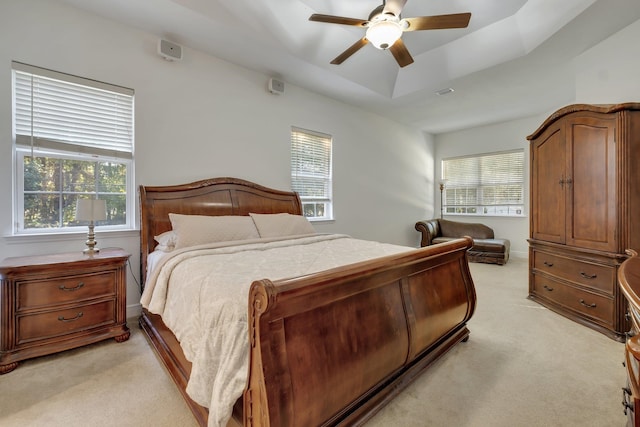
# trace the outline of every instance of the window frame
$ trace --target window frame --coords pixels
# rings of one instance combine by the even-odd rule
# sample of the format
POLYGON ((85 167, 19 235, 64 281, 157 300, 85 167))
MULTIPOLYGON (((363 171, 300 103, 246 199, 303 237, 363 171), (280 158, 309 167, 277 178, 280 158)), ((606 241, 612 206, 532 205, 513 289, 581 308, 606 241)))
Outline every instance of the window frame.
MULTIPOLYGON (((25 158, 30 156, 61 160, 74 160, 92 163, 115 163, 124 165, 126 170, 125 181, 125 207, 124 224, 105 225, 98 222, 95 228, 103 231, 112 230, 133 230, 135 226, 135 201, 136 197, 134 167, 134 90, 21 63, 13 61, 12 66, 12 125, 13 183, 12 212, 13 218, 12 235, 49 235, 84 232, 85 222, 79 222, 65 226, 62 222, 57 226, 37 228, 25 228, 25 158), (62 138, 38 137, 32 124, 31 136, 19 132, 17 122, 17 108, 18 110, 16 72, 30 74, 47 79, 52 79, 83 87, 116 93, 127 97, 127 103, 130 107, 130 116, 126 114, 128 127, 126 131, 128 138, 124 145, 118 141, 114 147, 108 142, 98 141, 97 144, 87 143, 62 138)), ((93 191, 66 191, 60 187, 59 195, 91 195, 95 197, 101 194, 108 194, 96 186, 93 191)), ((109 121, 110 126, 117 127, 118 123, 109 121)), ((63 206, 58 202, 61 216, 63 206)), ((34 120, 32 111, 30 121, 34 120)), ((34 105, 31 100, 31 112, 34 105)), ((89 132, 96 132, 91 127, 89 132)), ((20 127, 24 129, 24 123, 20 127)), ((25 122, 23 117, 21 123, 25 122)))
MULTIPOLYGON (((46 228, 25 228, 24 219, 24 195, 26 194, 24 186, 24 158, 31 156, 31 151, 24 148, 18 147, 15 152, 16 190, 16 209, 15 234, 51 234, 56 232, 65 233, 78 231, 80 226, 81 228, 87 225, 83 222, 78 223, 71 226, 63 226, 46 228)), ((132 159, 116 159, 99 156, 74 155, 73 153, 67 153, 63 152, 57 153, 50 151, 34 150, 33 155, 39 157, 45 157, 49 159, 62 160, 75 160, 94 163, 105 162, 116 163, 125 165, 126 171, 127 192, 126 197, 128 207, 130 194, 129 184, 133 179, 133 163, 132 159)), ((109 230, 128 230, 132 228, 127 226, 127 224, 132 224, 134 219, 132 209, 127 208, 125 214, 125 224, 106 225, 99 222, 94 226, 104 231, 109 230)), ((61 188, 58 194, 63 195, 75 195, 97 197, 108 193, 100 191, 99 192, 96 185, 96 191, 90 192, 86 191, 82 192, 65 191, 61 188)), ((42 193, 48 193, 44 191, 42 193)))
POLYGON ((301 200, 303 211, 303 215, 311 222, 330 221, 334 219, 333 212, 333 137, 328 134, 292 126, 291 129, 291 146, 290 150, 291 156, 291 184, 293 191, 297 191, 301 200), (326 173, 318 174, 307 174, 306 177, 312 177, 314 180, 323 182, 324 194, 320 197, 313 197, 304 195, 304 184, 298 182, 298 176, 306 176, 295 172, 300 169, 296 167, 298 155, 295 146, 296 142, 295 133, 302 134, 311 141, 315 140, 315 144, 328 144, 328 149, 325 147, 319 147, 317 151, 318 157, 325 154, 325 162, 318 165, 326 173), (317 214, 317 205, 322 203, 323 207, 324 215, 310 215, 306 215, 305 205, 313 205, 313 211, 317 214))
MULTIPOLYGON (((525 217, 525 176, 526 170, 524 149, 501 151, 445 158, 441 159, 441 209, 444 215, 461 216, 506 217, 525 217), (515 172, 509 171, 507 175, 513 175, 516 171, 521 173, 519 180, 512 180, 502 181, 499 185, 495 176, 487 179, 483 172, 481 165, 483 158, 502 156, 510 156, 515 154, 520 155, 519 164, 515 172), (477 174, 469 174, 474 177, 471 182, 459 184, 462 178, 447 176, 447 161, 468 160, 477 162, 477 174), (510 201, 502 203, 487 203, 485 198, 486 189, 498 186, 519 186, 520 199, 515 202, 510 201), (467 203, 450 203, 451 196, 448 192, 471 192, 475 194, 475 203, 470 203, 467 197, 460 197, 467 203), (507 212, 500 213, 500 209, 507 212)), ((501 161, 507 164, 509 158, 501 161)))

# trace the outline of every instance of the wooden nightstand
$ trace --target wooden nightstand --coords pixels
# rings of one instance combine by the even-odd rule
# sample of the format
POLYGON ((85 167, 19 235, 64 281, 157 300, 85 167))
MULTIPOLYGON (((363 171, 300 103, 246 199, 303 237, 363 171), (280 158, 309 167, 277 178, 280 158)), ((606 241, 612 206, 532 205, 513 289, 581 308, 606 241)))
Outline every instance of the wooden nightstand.
POLYGON ((93 255, 85 255, 80 251, 72 253, 7 258, 0 263, 0 374, 6 374, 17 367, 18 361, 70 349, 113 337, 118 342, 126 341, 130 335, 126 322, 126 264, 130 255, 121 249, 104 249, 93 255))

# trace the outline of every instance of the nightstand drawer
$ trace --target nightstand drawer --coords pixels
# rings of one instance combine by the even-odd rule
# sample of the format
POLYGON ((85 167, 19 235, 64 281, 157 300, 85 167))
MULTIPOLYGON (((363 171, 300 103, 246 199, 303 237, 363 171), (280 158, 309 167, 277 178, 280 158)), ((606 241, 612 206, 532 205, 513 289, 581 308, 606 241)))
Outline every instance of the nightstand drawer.
POLYGON ((17 321, 17 344, 20 345, 35 340, 39 340, 76 332, 110 324, 115 324, 115 299, 98 303, 83 305, 71 308, 30 315, 18 316, 17 321))
POLYGON ((598 289, 612 295, 614 290, 616 275, 615 267, 611 266, 601 265, 568 258, 536 250, 534 253, 534 268, 538 270, 594 289, 598 289))
POLYGON ((17 311, 54 305, 71 302, 81 301, 99 297, 115 295, 115 271, 109 271, 107 272, 81 275, 65 276, 43 280, 30 280, 17 282, 17 311))

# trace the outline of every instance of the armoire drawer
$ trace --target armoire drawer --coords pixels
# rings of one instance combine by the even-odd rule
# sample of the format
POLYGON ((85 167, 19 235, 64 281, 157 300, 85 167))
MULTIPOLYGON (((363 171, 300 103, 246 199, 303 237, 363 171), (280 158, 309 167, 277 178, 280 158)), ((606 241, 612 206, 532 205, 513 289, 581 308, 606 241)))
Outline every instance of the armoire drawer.
POLYGON ((616 271, 615 267, 598 264, 572 259, 542 251, 534 250, 534 268, 545 273, 591 288, 600 290, 613 295, 616 282, 616 271))
POLYGON ((607 325, 613 325, 614 321, 614 301, 604 296, 576 288, 540 275, 535 273, 532 278, 533 282, 533 292, 539 297, 550 301, 579 313, 583 316, 596 320, 607 325))
POLYGON ((37 280, 33 279, 17 282, 17 311, 53 306, 70 302, 76 302, 96 298, 115 295, 115 272, 110 271, 106 272, 77 274, 37 280))

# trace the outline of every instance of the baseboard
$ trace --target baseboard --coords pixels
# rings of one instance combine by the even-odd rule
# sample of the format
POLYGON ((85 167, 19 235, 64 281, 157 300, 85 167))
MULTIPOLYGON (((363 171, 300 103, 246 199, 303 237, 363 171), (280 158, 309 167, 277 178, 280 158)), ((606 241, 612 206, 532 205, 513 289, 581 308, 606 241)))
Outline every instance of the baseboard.
POLYGON ((526 259, 524 260, 528 259, 528 252, 510 251, 510 256, 511 258, 526 259))

